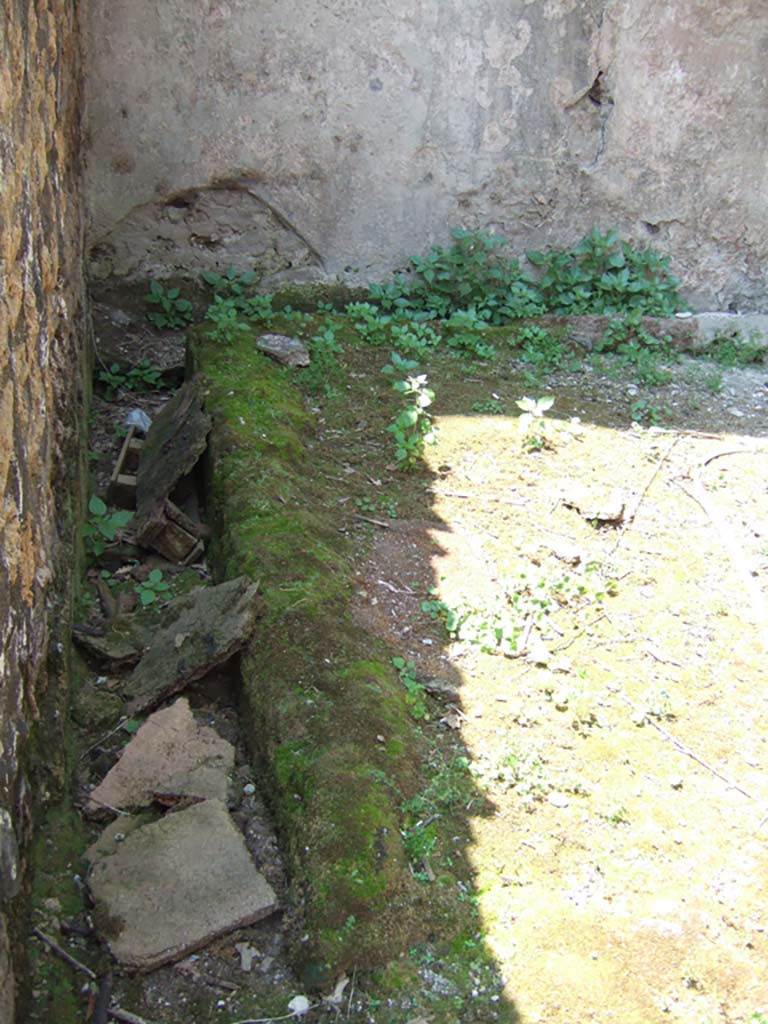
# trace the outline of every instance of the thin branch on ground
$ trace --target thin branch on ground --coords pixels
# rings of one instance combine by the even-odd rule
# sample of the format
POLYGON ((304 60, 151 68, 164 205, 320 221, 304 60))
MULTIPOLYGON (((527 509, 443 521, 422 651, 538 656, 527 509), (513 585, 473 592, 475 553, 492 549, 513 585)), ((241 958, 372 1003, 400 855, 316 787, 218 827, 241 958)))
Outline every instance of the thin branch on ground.
POLYGON ((605 562, 609 560, 619 547, 627 530, 635 518, 641 505, 665 462, 680 439, 680 435, 676 434, 667 448, 658 460, 640 492, 631 510, 626 513, 620 530, 613 546, 605 555, 605 562))
POLYGON ((402 589, 397 587, 385 580, 381 579, 377 579, 376 581, 379 585, 383 586, 391 592, 398 594, 415 597, 419 597, 419 592, 413 590, 407 587, 402 589))
MULTIPOLYGON (((97 981, 97 974, 76 958, 40 929, 36 927, 32 929, 34 935, 42 941, 57 956, 76 970, 85 975, 92 981, 97 981)), ((124 1024, 152 1024, 148 1020, 118 1007, 109 1007, 107 1013, 109 1017, 124 1024)))
POLYGON ((390 529, 392 524, 387 522, 372 518, 359 514, 355 514, 355 518, 379 527, 386 529, 390 529))
POLYGON ((318 1008, 321 1004, 312 1004, 304 1010, 299 1013, 295 1012, 281 1016, 255 1019, 251 1018, 234 1022, 231 1024, 273 1024, 273 1022, 277 1022, 295 1019, 312 1009, 318 1008))
POLYGON ((688 474, 692 485, 692 490, 687 489, 679 480, 675 481, 680 489, 700 506, 707 515, 741 580, 742 585, 751 605, 755 623, 762 631, 762 648, 768 652, 768 616, 762 592, 747 564, 743 550, 739 547, 714 501, 705 488, 700 478, 700 470, 716 459, 734 454, 751 453, 744 449, 736 449, 716 453, 700 463, 691 467, 688 474))
POLYGON ((78 960, 39 928, 35 927, 32 930, 34 935, 50 948, 53 953, 71 966, 87 976, 93 981, 97 980, 97 975, 92 969, 78 960))
POLYGON ((672 734, 646 713, 644 709, 629 698, 618 685, 614 685, 613 690, 622 700, 636 712, 638 716, 642 715, 645 721, 654 728, 681 753, 689 757, 726 784, 730 788, 736 790, 749 799, 753 799, 752 795, 723 774, 717 769, 698 755, 679 739, 672 734))
POLYGON ((151 1024, 150 1021, 131 1012, 122 1009, 118 1007, 111 1007, 108 1011, 109 1017, 124 1024, 151 1024))
POLYGON ((558 653, 572 646, 575 642, 595 625, 604 619, 609 619, 608 614, 604 612, 595 619, 588 623, 581 629, 573 635, 570 639, 554 648, 552 653, 558 653))

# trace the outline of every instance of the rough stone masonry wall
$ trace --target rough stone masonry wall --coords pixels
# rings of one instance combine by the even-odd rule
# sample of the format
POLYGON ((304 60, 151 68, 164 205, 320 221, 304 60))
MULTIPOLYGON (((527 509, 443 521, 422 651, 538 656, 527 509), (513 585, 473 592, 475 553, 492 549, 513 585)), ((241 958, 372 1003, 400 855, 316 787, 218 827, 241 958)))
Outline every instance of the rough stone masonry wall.
POLYGON ((26 867, 32 812, 37 801, 55 793, 61 782, 61 734, 67 699, 66 663, 61 640, 69 617, 67 602, 72 565, 73 483, 78 457, 84 327, 84 286, 82 268, 82 215, 79 178, 80 111, 78 37, 72 0, 0 0, 0 1023, 12 1022, 24 940, 13 933, 20 921, 27 880, 26 867))
POLYGON ((618 227, 625 235, 670 253, 697 307, 759 309, 765 304, 768 239, 768 9, 765 0, 385 0, 94 0, 88 5, 89 189, 94 275, 135 277, 259 261, 272 280, 332 277, 373 280, 435 242, 444 243, 452 226, 491 227, 511 238, 516 249, 573 243, 592 227, 618 227))

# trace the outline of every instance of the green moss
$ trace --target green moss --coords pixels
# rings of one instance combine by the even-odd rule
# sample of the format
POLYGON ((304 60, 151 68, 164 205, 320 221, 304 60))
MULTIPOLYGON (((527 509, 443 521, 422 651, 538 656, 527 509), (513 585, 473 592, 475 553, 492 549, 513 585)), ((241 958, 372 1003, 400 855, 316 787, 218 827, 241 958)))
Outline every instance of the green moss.
POLYGON ((196 332, 192 332, 192 360, 208 379, 208 407, 214 421, 208 466, 210 515, 216 538, 211 557, 219 575, 226 577, 245 572, 260 581, 269 614, 241 658, 245 724, 251 748, 268 784, 292 878, 292 892, 302 905, 308 941, 296 943, 297 962, 315 976, 381 962, 397 955, 431 927, 421 887, 412 878, 402 843, 400 805, 416 788, 415 766, 421 762, 420 739, 408 715, 402 688, 389 664, 389 654, 353 623, 348 608, 353 582, 350 543, 339 533, 333 512, 341 495, 312 450, 312 421, 288 372, 268 361, 245 340, 222 351, 196 332))
POLYGON ((277 310, 290 306, 294 309, 304 312, 314 312, 320 304, 327 304, 338 310, 343 310, 348 303, 368 301, 368 287, 352 286, 336 281, 304 284, 287 284, 282 286, 274 293, 273 308, 277 310))
MULTIPOLYGON (((88 834, 77 812, 66 799, 62 804, 51 807, 44 818, 38 823, 31 854, 33 877, 31 904, 34 918, 46 931, 45 922, 57 918, 72 919, 86 912, 84 889, 79 879, 86 876, 83 854, 88 842, 88 834)), ((74 1024, 82 1019, 83 1003, 81 994, 82 980, 69 966, 53 956, 36 938, 29 946, 29 987, 38 994, 27 1009, 29 1024, 54 1020, 67 1024, 74 1024)), ((97 969, 86 949, 78 951, 77 956, 95 970, 97 969)))

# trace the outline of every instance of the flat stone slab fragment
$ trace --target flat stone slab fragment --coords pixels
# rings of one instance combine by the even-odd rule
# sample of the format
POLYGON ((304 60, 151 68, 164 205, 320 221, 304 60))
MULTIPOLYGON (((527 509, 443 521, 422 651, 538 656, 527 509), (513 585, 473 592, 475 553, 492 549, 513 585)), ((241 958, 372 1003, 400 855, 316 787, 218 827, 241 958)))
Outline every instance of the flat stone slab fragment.
POLYGON ((174 704, 151 715, 126 746, 119 760, 92 793, 85 809, 87 814, 97 814, 107 807, 124 810, 146 806, 157 796, 213 798, 226 801, 228 777, 234 765, 234 747, 211 728, 196 722, 186 698, 179 698, 174 704))
POLYGON ((254 923, 279 909, 275 893, 253 864, 243 839, 220 800, 207 800, 129 833, 112 854, 94 862, 90 876, 90 890, 96 905, 95 920, 114 957, 126 967, 147 971, 178 959, 233 930, 254 923))
POLYGON ((282 335, 269 333, 257 337, 255 343, 257 348, 281 364, 289 366, 307 366, 310 362, 309 352, 303 343, 298 339, 282 335))
POLYGON ((74 627, 73 638, 79 646, 102 661, 109 663, 114 668, 136 664, 140 659, 151 637, 153 628, 141 623, 133 615, 122 615, 110 620, 98 633, 85 627, 74 627))
POLYGON ((152 707, 228 659, 246 643, 262 610, 262 603, 258 596, 257 585, 245 577, 239 577, 214 587, 200 587, 176 599, 169 608, 177 616, 155 633, 141 660, 123 685, 123 693, 129 700, 128 710, 132 714, 152 707))

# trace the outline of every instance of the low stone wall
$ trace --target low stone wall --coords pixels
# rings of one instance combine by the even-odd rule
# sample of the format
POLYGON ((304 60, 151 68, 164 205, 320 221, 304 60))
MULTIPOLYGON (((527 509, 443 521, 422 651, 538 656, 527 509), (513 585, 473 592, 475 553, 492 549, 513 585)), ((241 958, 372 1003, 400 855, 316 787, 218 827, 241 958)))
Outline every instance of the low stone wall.
POLYGON ((27 855, 35 806, 62 789, 63 737, 68 692, 65 638, 73 571, 73 545, 82 415, 86 328, 82 254, 83 220, 79 180, 80 110, 78 31, 73 4, 65 0, 2 0, 0 23, 0 397, 0 1023, 8 1024, 21 1016, 18 992, 25 943, 13 935, 21 923, 28 880, 27 855))

